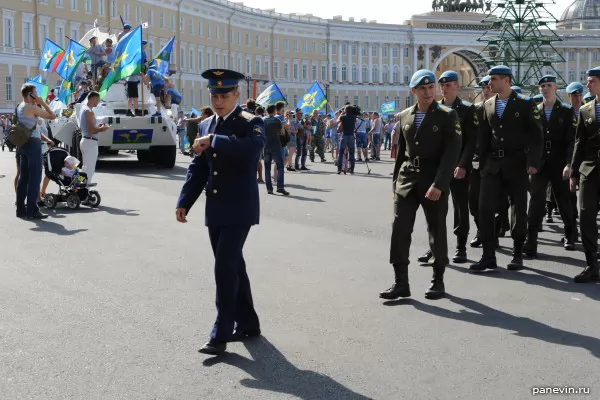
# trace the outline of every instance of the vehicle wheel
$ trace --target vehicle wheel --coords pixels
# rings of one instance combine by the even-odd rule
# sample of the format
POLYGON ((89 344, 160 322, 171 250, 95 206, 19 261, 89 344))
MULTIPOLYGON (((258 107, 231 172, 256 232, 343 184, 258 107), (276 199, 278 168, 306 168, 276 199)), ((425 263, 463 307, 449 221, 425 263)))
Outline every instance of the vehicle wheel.
POLYGON ((101 197, 97 191, 89 191, 88 197, 87 199, 89 203, 88 205, 93 208, 97 208, 100 205, 101 201, 101 197))
POLYGON ((154 154, 154 160, 160 167, 167 168, 174 168, 176 160, 177 150, 176 146, 157 146, 152 149, 154 154))
POLYGON ((56 206, 58 202, 57 196, 53 194, 46 194, 43 201, 46 208, 50 209, 54 209, 56 206))
POLYGON ((138 161, 143 163, 147 163, 151 161, 150 152, 149 150, 137 150, 137 155, 138 161))
POLYGON ((68 195, 66 199, 66 203, 68 208, 73 210, 79 208, 81 202, 79 197, 77 194, 73 193, 73 194, 68 195))

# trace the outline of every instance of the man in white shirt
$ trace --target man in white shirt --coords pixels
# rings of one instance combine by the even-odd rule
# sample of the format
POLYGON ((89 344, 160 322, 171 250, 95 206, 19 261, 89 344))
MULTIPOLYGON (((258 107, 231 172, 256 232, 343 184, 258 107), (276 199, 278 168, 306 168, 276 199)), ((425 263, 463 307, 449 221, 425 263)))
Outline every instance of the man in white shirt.
POLYGON ((98 92, 90 92, 87 97, 87 105, 82 105, 79 118, 80 122, 80 127, 82 134, 82 138, 80 142, 80 147, 82 154, 82 171, 87 174, 88 183, 91 183, 94 175, 98 154, 98 147, 99 133, 107 131, 110 127, 102 123, 96 126, 96 120, 95 115, 92 109, 97 106, 100 100, 98 92))

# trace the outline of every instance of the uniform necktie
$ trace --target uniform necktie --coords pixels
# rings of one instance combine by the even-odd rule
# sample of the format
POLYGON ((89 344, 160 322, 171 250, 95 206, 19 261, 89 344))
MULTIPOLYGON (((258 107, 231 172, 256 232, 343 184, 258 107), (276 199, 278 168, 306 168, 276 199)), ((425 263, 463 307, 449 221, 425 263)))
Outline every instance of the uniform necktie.
POLYGON ((221 126, 224 121, 225 120, 221 117, 218 117, 217 119, 217 123, 215 129, 215 131, 221 126))

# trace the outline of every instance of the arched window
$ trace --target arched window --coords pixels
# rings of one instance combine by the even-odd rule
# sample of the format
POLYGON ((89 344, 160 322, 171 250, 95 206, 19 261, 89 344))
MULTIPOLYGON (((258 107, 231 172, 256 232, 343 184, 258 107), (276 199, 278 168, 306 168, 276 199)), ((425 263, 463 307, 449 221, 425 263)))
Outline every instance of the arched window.
POLYGON ((372 69, 372 81, 374 82, 378 82, 379 80, 378 67, 374 65, 372 69))
POLYGON ((347 81, 347 67, 344 63, 342 66, 341 72, 342 76, 341 74, 342 81, 347 81))
POLYGON ((357 76, 358 70, 357 72, 357 67, 354 63, 354 65, 352 65, 352 81, 355 82, 358 80, 358 74, 357 76))
POLYGON ((362 77, 362 81, 364 82, 368 82, 368 70, 366 65, 364 65, 363 64, 361 73, 362 77))
POLYGON ((399 66, 394 66, 393 73, 393 80, 395 83, 399 83, 400 81, 400 70, 399 66))
POLYGON ((337 68, 336 64, 332 64, 332 75, 331 79, 334 81, 337 81, 337 68))
POLYGON ((411 72, 410 67, 405 65, 404 68, 404 84, 409 84, 411 77, 411 72))
POLYGON ((389 82, 389 75, 388 66, 386 65, 384 65, 382 69, 382 78, 383 82, 389 82))

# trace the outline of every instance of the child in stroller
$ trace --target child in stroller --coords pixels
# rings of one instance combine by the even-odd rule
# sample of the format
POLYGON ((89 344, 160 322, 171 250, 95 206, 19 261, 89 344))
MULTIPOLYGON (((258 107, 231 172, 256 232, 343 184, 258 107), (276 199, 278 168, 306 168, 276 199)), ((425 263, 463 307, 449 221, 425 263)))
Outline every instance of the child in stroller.
POLYGON ((44 197, 44 205, 48 208, 54 208, 60 202, 65 202, 69 209, 77 209, 82 204, 92 207, 98 207, 101 201, 98 191, 88 189, 96 184, 88 184, 86 174, 78 171, 77 166, 80 160, 70 155, 64 148, 50 148, 44 155, 43 162, 46 177, 58 184, 59 188, 58 194, 47 193, 44 197))

